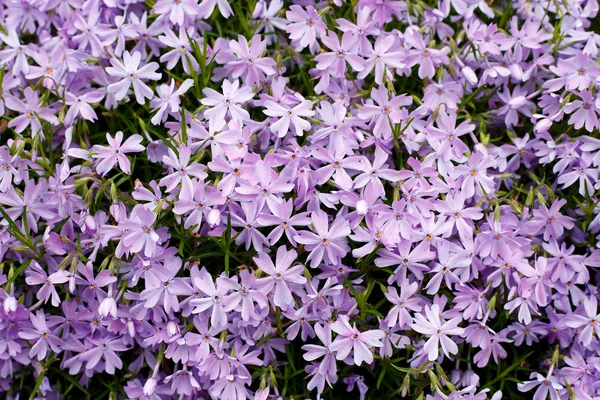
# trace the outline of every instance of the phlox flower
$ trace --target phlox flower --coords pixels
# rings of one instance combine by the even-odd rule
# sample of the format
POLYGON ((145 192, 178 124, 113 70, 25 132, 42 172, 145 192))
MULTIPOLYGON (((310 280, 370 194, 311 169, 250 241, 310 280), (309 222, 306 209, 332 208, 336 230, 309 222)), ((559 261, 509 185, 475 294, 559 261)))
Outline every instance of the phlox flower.
POLYGON ((126 153, 145 151, 145 147, 140 144, 143 139, 139 134, 135 134, 129 137, 123 142, 123 132, 118 131, 113 138, 108 132, 106 138, 110 146, 95 145, 92 149, 95 153, 92 157, 100 160, 96 167, 97 173, 104 176, 118 163, 121 170, 129 176, 131 165, 126 153))
POLYGON ((440 316, 440 308, 438 304, 424 307, 426 317, 422 314, 417 314, 414 318, 414 323, 410 326, 416 331, 430 337, 425 344, 424 349, 428 356, 428 360, 433 361, 437 360, 439 353, 439 348, 441 344, 443 353, 448 357, 458 352, 458 346, 454 341, 450 339, 449 335, 463 335, 464 329, 457 326, 463 320, 459 317, 454 317, 447 321, 440 316))
POLYGON ((117 82, 111 83, 107 88, 108 93, 114 93, 116 102, 125 98, 130 87, 133 85, 134 93, 137 101, 140 105, 145 103, 145 98, 153 99, 153 90, 141 80, 159 80, 163 74, 154 72, 159 68, 158 63, 154 62, 141 66, 141 54, 138 50, 132 54, 128 51, 123 52, 123 62, 114 57, 110 59, 112 66, 106 68, 107 74, 121 79, 117 82))

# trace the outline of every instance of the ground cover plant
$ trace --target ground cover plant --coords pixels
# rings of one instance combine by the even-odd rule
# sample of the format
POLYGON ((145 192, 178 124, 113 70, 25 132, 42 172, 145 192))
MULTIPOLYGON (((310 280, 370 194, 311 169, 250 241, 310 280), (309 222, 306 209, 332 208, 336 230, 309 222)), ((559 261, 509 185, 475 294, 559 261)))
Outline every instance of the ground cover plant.
POLYGON ((0 12, 0 392, 9 399, 428 399, 600 399, 600 326, 598 278, 600 263, 599 149, 600 80, 598 3, 594 0, 440 0, 2 0, 0 12))

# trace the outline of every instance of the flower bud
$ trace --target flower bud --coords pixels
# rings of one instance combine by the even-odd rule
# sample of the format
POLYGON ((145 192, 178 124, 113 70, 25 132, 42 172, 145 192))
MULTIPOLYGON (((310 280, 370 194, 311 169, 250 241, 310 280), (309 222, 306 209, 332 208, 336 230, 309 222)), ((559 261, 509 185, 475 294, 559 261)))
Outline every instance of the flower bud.
POLYGON ((110 207, 110 212, 117 222, 121 222, 127 218, 127 213, 126 208, 124 204, 120 202, 116 203, 113 203, 110 207))
POLYGON ((115 300, 111 297, 106 297, 101 303, 99 307, 99 312, 102 317, 106 317, 111 316, 112 318, 116 318, 117 316, 117 305, 115 300))
POLYGON ((470 66, 464 66, 461 71, 462 76, 467 80, 470 84, 475 85, 479 82, 477 76, 470 66))
POLYGON ((14 296, 8 296, 4 301, 4 309, 5 313, 13 312, 17 310, 18 302, 14 296))
POLYGON ((369 209, 369 207, 367 203, 364 199, 362 199, 358 201, 356 205, 356 210, 359 215, 365 215, 368 213, 369 209))
POLYGON ((208 224, 213 228, 219 225, 221 219, 220 212, 218 209, 213 209, 208 213, 207 220, 208 224))
POLYGON ((143 390, 144 395, 147 396, 153 395, 156 389, 157 385, 157 380, 154 378, 149 378, 144 385, 143 390))
POLYGON ((178 324, 173 321, 169 321, 167 324, 167 331, 170 336, 173 336, 179 333, 179 328, 178 324))

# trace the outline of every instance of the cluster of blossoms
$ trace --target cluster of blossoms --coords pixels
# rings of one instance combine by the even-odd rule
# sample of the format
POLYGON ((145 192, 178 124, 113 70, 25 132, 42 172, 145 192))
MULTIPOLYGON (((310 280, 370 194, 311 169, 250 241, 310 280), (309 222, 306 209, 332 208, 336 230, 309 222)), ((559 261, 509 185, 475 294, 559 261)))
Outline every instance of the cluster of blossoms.
POLYGON ((596 0, 487 2, 482 0, 442 0, 434 6, 422 0, 245 1, 223 0, 7 0, 0 5, 0 391, 9 398, 63 399, 70 398, 271 400, 293 398, 340 398, 348 390, 353 398, 497 399, 531 395, 536 399, 600 399, 600 318, 598 282, 600 262, 600 136, 600 75, 596 0))

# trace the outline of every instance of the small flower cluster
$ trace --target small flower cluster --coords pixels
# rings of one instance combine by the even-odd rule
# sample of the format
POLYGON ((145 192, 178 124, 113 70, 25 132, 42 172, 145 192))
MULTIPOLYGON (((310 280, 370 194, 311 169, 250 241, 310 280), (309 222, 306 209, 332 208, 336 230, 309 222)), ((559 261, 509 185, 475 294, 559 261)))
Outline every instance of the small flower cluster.
POLYGON ((0 4, 0 390, 8 398, 62 399, 67 398, 275 400, 293 398, 339 398, 352 391, 352 398, 388 399, 398 396, 435 400, 519 398, 524 393, 536 399, 600 399, 600 326, 599 291, 600 243, 600 86, 598 4, 595 0, 554 1, 412 0, 156 0, 6 0, 0 4))

